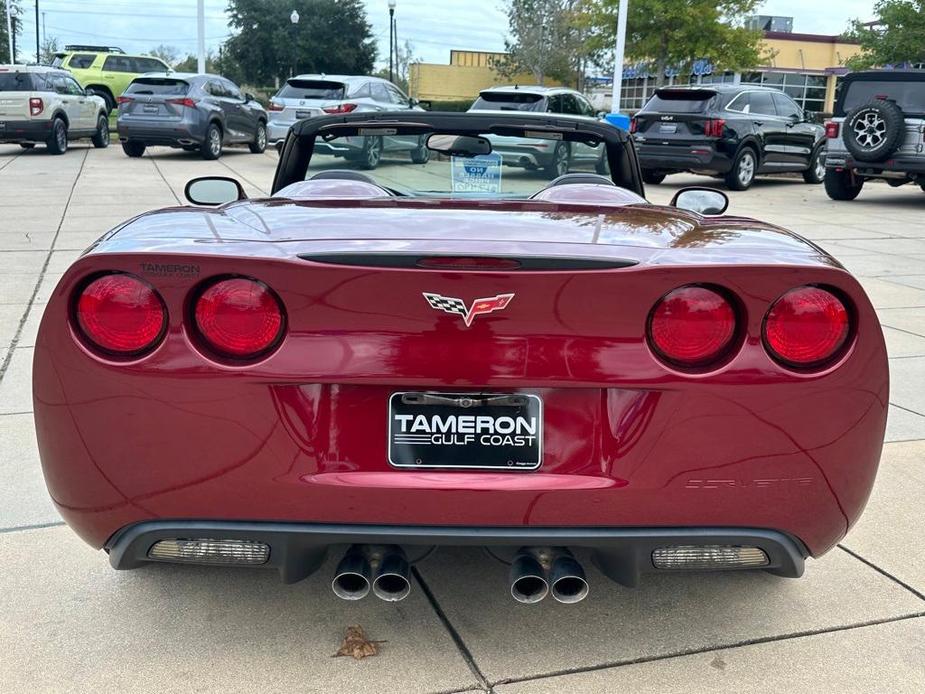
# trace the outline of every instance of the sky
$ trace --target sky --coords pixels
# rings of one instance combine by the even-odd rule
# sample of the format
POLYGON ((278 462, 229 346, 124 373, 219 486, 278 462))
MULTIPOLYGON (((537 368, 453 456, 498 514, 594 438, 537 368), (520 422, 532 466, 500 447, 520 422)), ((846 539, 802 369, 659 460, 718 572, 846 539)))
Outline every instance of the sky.
MULTIPOLYGON (((196 0, 39 0, 40 10, 44 15, 46 36, 57 37, 60 43, 84 43, 116 45, 129 52, 145 52, 160 44, 173 45, 181 54, 196 53, 196 0)), ((396 19, 399 41, 411 40, 415 55, 425 62, 448 63, 451 48, 489 51, 502 50, 507 27, 503 0, 397 0, 396 19)), ((807 2, 803 0, 766 0, 760 14, 794 16, 794 32, 828 34, 842 33, 851 18, 871 19, 874 0, 842 0, 837 3, 807 2)), ((207 45, 214 49, 230 34, 224 12, 228 0, 205 0, 207 45)), ((365 0, 368 16, 380 46, 380 64, 388 61, 388 17, 387 0, 365 0)), ((19 38, 23 46, 34 52, 35 34, 34 0, 22 0, 24 37, 19 38)), ((287 14, 280 22, 289 22, 287 14)))

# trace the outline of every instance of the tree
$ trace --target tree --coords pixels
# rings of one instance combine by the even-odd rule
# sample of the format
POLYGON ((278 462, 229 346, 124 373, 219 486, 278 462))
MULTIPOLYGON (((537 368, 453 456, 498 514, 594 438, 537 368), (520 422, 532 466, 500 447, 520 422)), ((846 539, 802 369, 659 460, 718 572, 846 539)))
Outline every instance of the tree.
POLYGON ((240 67, 242 80, 254 84, 268 84, 279 78, 300 73, 367 74, 372 71, 376 56, 375 42, 362 0, 230 0, 228 11, 230 26, 237 32, 225 43, 227 56, 240 67), (292 11, 298 12, 299 20, 295 25, 289 20, 292 11))
POLYGON ((179 52, 175 47, 163 44, 160 44, 147 52, 147 54, 158 58, 169 65, 174 66, 178 61, 180 56, 179 52))
POLYGON ((53 36, 49 37, 47 36, 40 42, 40 57, 39 61, 41 64, 50 65, 54 61, 56 54, 60 52, 60 48, 58 38, 53 36))
MULTIPOLYGON (((407 93, 409 89, 409 76, 411 64, 421 62, 421 58, 414 55, 414 45, 410 40, 406 40, 403 45, 398 47, 397 52, 395 68, 393 72, 392 80, 397 86, 407 93)), ((385 79, 389 79, 389 72, 387 66, 375 72, 375 76, 385 79)))
POLYGON ((878 0, 874 6, 874 11, 879 19, 875 22, 867 23, 854 19, 844 38, 860 42, 862 51, 860 55, 847 61, 849 67, 856 70, 877 66, 912 64, 925 64, 925 0, 878 0))
MULTIPOLYGON (((762 0, 642 0, 632 0, 629 5, 626 42, 626 58, 635 61, 651 61, 658 86, 664 85, 666 68, 673 67, 689 70, 695 60, 704 59, 726 70, 743 70, 760 65, 763 59, 760 47, 761 32, 744 28, 744 19, 755 12, 762 0)), ((594 45, 604 51, 614 44, 619 0, 588 0, 589 21, 594 30, 594 45)))
MULTIPOLYGON (((9 63, 13 62, 9 51, 9 39, 7 31, 7 12, 10 7, 15 7, 22 15, 22 10, 20 4, 20 0, 4 0, 0 6, 0 63, 9 63)), ((17 29, 15 19, 16 13, 14 11, 14 30, 18 42, 21 35, 21 25, 17 29)), ((19 46, 16 51, 19 53, 19 46)))
POLYGON ((503 76, 510 79, 519 74, 530 73, 538 84, 543 85, 547 77, 566 83, 574 83, 580 87, 586 60, 594 50, 588 40, 587 23, 584 19, 584 10, 588 0, 509 0, 507 7, 510 39, 505 39, 505 57, 492 61, 492 67, 503 76))

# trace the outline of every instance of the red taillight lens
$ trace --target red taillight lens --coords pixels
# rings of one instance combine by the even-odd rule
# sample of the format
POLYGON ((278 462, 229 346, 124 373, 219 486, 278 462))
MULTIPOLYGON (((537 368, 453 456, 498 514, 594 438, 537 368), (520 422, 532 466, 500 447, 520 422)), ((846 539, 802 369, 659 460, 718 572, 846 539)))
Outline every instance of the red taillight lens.
POLYGON ((636 117, 632 117, 630 121, 630 125, 629 130, 630 133, 636 133, 638 129, 638 121, 636 117))
POLYGON ((322 109, 325 113, 332 114, 350 113, 356 109, 358 105, 354 103, 342 103, 342 104, 323 106, 322 109))
POLYGON ((724 355, 732 343, 736 330, 736 313, 730 302, 719 292, 701 286, 686 286, 671 291, 658 302, 652 311, 649 322, 649 336, 652 347, 665 360, 678 365, 690 367, 704 366, 716 361, 724 355))
POLYGON ((275 103, 277 102, 270 101, 267 110, 276 112, 283 111, 285 107, 283 104, 275 103))
POLYGON ((706 137, 722 137, 725 126, 725 119, 711 119, 705 122, 704 131, 706 137))
POLYGON ((196 108, 197 103, 194 99, 187 97, 183 98, 179 98, 171 99, 166 100, 166 103, 183 106, 183 107, 196 108))
POLYGON ((79 295, 76 306, 76 318, 80 330, 89 342, 106 352, 122 356, 138 355, 152 348, 165 331, 167 319, 166 310, 160 297, 151 285, 136 277, 126 274, 111 274, 96 279, 89 283, 79 295))
POLYGON ((835 139, 839 137, 840 128, 839 123, 829 121, 825 123, 825 137, 828 139, 835 139))
POLYGON ((30 115, 35 116, 40 115, 44 109, 44 104, 42 99, 34 97, 29 99, 29 103, 30 115))
POLYGON ((847 341, 850 325, 850 316, 844 303, 832 293, 819 287, 805 286, 788 291, 773 304, 765 319, 763 330, 766 347, 775 359, 787 365, 802 368, 807 368, 820 365, 828 361, 840 351, 847 341))
POLYGON ((130 103, 134 101, 134 97, 122 96, 118 96, 117 99, 117 103, 120 104, 130 103))
POLYGON ((225 356, 244 359, 256 357, 269 350, 278 342, 283 330, 283 312, 279 301, 270 289, 262 282, 244 278, 234 278, 220 281, 207 288, 197 300, 194 311, 196 326, 200 335, 212 349, 225 356))

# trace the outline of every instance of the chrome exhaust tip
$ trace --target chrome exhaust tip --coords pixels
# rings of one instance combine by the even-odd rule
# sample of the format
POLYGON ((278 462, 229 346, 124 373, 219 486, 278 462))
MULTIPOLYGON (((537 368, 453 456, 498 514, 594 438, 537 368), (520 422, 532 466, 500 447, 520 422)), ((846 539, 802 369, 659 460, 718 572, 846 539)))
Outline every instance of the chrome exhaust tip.
POLYGON ((389 550, 384 554, 379 565, 372 587, 374 594, 382 600, 390 602, 397 602, 403 600, 409 595, 411 590, 410 576, 410 568, 404 552, 400 549, 389 550))
POLYGON ((576 603, 585 599, 589 592, 589 586, 582 566, 569 552, 563 551, 553 560, 549 574, 549 581, 553 598, 561 603, 570 604, 576 603))
POLYGON ((549 590, 549 585, 546 579, 544 570, 537 558, 528 552, 522 551, 514 558, 510 568, 511 595, 517 601, 524 604, 531 604, 539 602, 545 598, 549 590))
POLYGON ((332 590, 337 597, 346 600, 359 600, 363 598, 369 593, 371 585, 370 577, 371 573, 369 561, 359 547, 351 547, 338 564, 332 584, 332 590))

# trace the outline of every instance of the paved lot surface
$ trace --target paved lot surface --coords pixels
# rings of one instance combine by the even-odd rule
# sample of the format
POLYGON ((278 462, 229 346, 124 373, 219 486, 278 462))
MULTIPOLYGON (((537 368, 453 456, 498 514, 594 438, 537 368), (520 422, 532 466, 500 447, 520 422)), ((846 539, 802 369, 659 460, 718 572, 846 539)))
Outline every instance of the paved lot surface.
MULTIPOLYGON (((792 582, 757 573, 650 577, 635 591, 611 584, 591 569, 592 595, 580 605, 517 606, 506 594, 505 569, 474 550, 443 551, 419 566, 411 598, 399 604, 339 602, 329 591, 330 566, 300 584, 285 587, 269 572, 158 566, 132 572, 112 572, 103 554, 89 549, 64 526, 48 500, 42 481, 32 423, 30 386, 32 349, 44 304, 62 272, 86 245, 111 226, 144 210, 179 203, 187 178, 209 174, 235 175, 252 194, 269 190, 277 155, 230 152, 216 163, 168 149, 131 161, 116 147, 98 151, 79 145, 61 158, 0 145, 0 558, 0 687, 4 692, 247 691, 441 692, 478 690, 502 693, 760 690, 767 691, 925 691, 925 401, 925 195, 918 187, 871 185, 855 203, 831 203, 820 188, 789 179, 761 180, 749 192, 732 194, 731 212, 766 219, 798 231, 830 251, 861 278, 878 310, 889 347, 892 385, 888 438, 875 491, 863 519, 838 548, 808 565, 805 578, 792 582), (363 624, 371 638, 385 640, 381 655, 361 661, 332 657, 348 624, 363 624)), ((710 181, 682 175, 649 190, 650 199, 664 203, 680 185, 710 181)))

